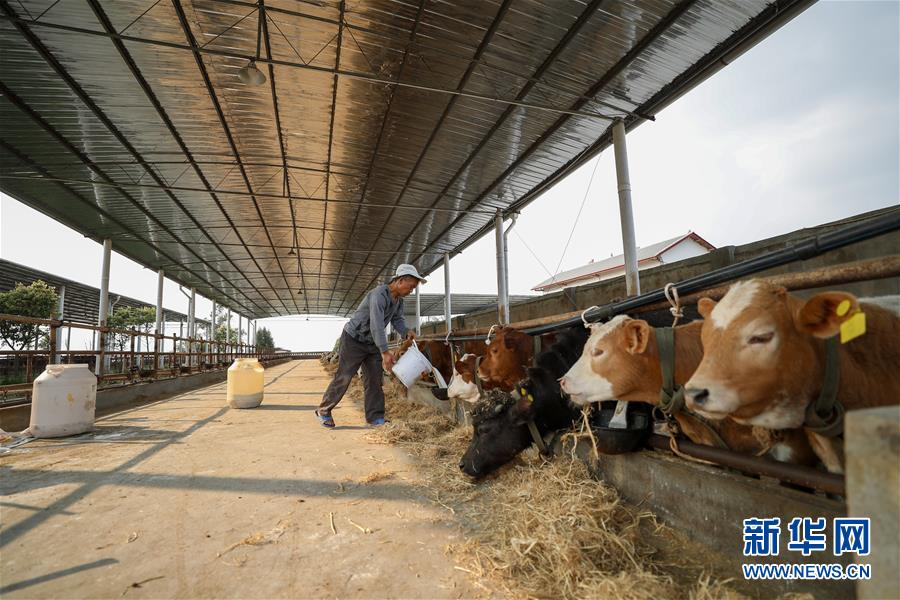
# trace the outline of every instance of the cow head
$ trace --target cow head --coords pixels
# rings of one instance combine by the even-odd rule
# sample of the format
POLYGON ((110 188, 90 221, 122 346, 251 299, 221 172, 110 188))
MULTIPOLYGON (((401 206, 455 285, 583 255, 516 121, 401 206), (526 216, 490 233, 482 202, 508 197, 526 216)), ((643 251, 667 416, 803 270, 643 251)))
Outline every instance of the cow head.
POLYGON ((645 384, 646 374, 650 369, 647 364, 650 360, 646 354, 652 330, 646 321, 633 319, 621 314, 604 324, 596 324, 591 327, 591 334, 585 345, 581 356, 560 381, 562 390, 569 395, 574 404, 581 406, 594 402, 623 398, 636 389, 645 384))
POLYGON ((452 378, 447 389, 448 397, 472 401, 477 399, 479 395, 478 387, 475 382, 475 373, 477 357, 472 354, 465 354, 461 359, 456 361, 452 378))
POLYGON ((533 342, 531 336, 508 327, 501 327, 496 330, 496 335, 488 346, 479 368, 478 372, 480 379, 511 389, 514 384, 525 377, 527 367, 531 360, 533 353, 533 342))
POLYGON ((806 407, 821 385, 823 370, 819 357, 821 346, 813 338, 827 338, 839 333, 841 324, 858 311, 858 302, 854 296, 841 292, 820 293, 805 301, 789 295, 785 289, 759 280, 751 280, 733 285, 719 303, 705 297, 699 301, 698 308, 704 319, 701 335, 704 349, 704 356, 697 370, 685 386, 688 409, 710 418, 719 419, 729 415, 739 422, 772 429, 794 428, 802 425, 806 407))
POLYGON ((481 478, 513 459, 516 455, 527 448, 532 442, 527 424, 531 416, 532 407, 527 397, 517 399, 504 392, 492 391, 478 403, 472 413, 473 437, 468 448, 459 463, 460 469, 470 477, 481 478))

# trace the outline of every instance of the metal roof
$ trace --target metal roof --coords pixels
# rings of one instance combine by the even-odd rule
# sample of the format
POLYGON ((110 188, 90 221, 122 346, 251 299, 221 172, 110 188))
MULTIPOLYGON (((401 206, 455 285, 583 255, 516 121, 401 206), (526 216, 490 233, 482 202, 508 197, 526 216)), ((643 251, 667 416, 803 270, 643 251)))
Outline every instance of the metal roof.
MULTIPOLYGON (((98 318, 100 290, 90 286, 6 260, 0 258, 0 293, 14 288, 17 283, 28 285, 39 279, 58 290, 65 285, 64 313, 63 319, 83 323, 96 323, 98 318)), ((125 306, 135 308, 154 308, 156 306, 110 291, 110 300, 116 307, 125 306)), ((166 322, 187 321, 187 315, 176 311, 164 309, 164 318, 166 322)), ((208 326, 210 321, 197 317, 195 322, 208 326)))
MULTIPOLYGON (((479 311, 497 304, 497 295, 486 294, 451 293, 451 309, 453 315, 466 314, 479 311)), ((422 317, 439 316, 444 317, 444 294, 420 294, 420 308, 422 317)), ((410 295, 404 301, 404 317, 415 317, 415 295, 410 295)), ((510 302, 514 303, 538 297, 534 295, 510 295, 510 302)))
POLYGON ((515 212, 611 142, 611 118, 624 118, 627 129, 636 126, 811 4, 811 0, 619 0, 418 0, 299 1, 183 0, 0 0, 0 183, 4 192, 97 240, 110 237, 116 250, 237 311, 254 318, 297 313, 349 314, 367 290, 390 274, 399 262, 413 262, 425 274, 439 267, 443 253, 455 254, 491 229, 494 211, 515 212), (242 83, 237 72, 255 58, 267 80, 256 88, 242 83))

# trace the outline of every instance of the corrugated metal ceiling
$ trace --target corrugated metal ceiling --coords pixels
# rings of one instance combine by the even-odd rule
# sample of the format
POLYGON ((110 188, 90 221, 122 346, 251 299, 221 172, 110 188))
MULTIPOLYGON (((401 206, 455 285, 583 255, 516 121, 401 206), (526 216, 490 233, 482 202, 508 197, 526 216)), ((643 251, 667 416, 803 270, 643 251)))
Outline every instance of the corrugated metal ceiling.
POLYGON ((443 252, 456 253, 490 229, 494 211, 518 211, 546 187, 609 144, 611 118, 623 118, 630 129, 715 70, 723 57, 786 21, 811 2, 687 0, 590 1, 550 0, 291 1, 189 0, 0 0, 0 121, 0 169, 3 191, 96 239, 112 238, 115 249, 252 318, 297 313, 348 314, 372 285, 386 277, 399 262, 413 262, 425 273, 439 266, 443 252), (241 83, 237 72, 255 57, 267 81, 255 87, 241 83))

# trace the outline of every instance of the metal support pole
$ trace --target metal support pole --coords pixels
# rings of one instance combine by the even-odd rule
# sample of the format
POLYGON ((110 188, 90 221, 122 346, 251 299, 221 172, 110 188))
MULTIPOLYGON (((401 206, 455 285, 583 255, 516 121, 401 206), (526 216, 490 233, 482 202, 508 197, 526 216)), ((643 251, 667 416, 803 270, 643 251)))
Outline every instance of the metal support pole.
POLYGON ((417 285, 415 292, 415 299, 416 321, 415 327, 416 331, 416 335, 421 335, 421 304, 420 289, 421 285, 417 285))
POLYGON ((503 257, 504 279, 504 296, 503 301, 504 313, 506 316, 506 321, 502 324, 509 324, 511 320, 509 298, 509 250, 508 237, 511 230, 515 226, 518 214, 514 212, 511 216, 511 223, 506 229, 503 234, 503 257))
POLYGON ((155 334, 163 334, 163 322, 164 318, 163 313, 163 300, 164 278, 164 273, 163 269, 159 269, 158 272, 157 293, 156 310, 156 317, 155 334))
POLYGON ((506 284, 506 278, 504 270, 504 250, 503 219, 501 211, 498 209, 494 218, 495 234, 496 258, 497 294, 498 320, 500 324, 504 324, 508 323, 508 316, 505 310, 504 304, 504 300, 506 284))
POLYGON ((618 194, 621 226, 624 250, 626 285, 626 292, 629 297, 639 295, 640 290, 634 222, 632 206, 631 191, 625 135, 624 121, 618 118, 613 125, 613 138, 618 187, 618 194))
POLYGON ((449 253, 444 253, 444 272, 445 294, 445 315, 446 331, 448 334, 452 331, 451 316, 451 303, 450 280, 450 260, 449 253))
MULTIPOLYGON (((59 289, 58 300, 58 305, 56 318, 63 321, 64 317, 66 286, 62 284, 59 289)), ((62 337, 61 332, 57 332, 56 341, 53 347, 57 354, 57 356, 62 349, 62 337)))
POLYGON ((229 362, 231 361, 231 308, 227 309, 226 326, 226 361, 229 362))
MULTIPOLYGON (((107 323, 109 308, 109 280, 112 242, 110 239, 105 239, 103 245, 101 276, 100 302, 98 320, 99 327, 105 327, 107 323)), ((96 366, 96 375, 99 377, 103 375, 105 354, 106 332, 100 331, 98 338, 99 354, 96 366)))

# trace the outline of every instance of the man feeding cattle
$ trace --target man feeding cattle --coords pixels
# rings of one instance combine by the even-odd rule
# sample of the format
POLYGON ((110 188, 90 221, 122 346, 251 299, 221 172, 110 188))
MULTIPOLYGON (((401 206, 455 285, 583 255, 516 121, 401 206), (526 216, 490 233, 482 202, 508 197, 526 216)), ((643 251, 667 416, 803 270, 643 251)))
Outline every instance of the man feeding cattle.
POLYGON ((384 396, 382 388, 382 368, 390 373, 395 360, 388 350, 386 328, 390 323, 400 335, 412 339, 416 335, 406 325, 403 315, 403 298, 409 295, 419 284, 427 282, 411 264, 401 264, 388 284, 379 285, 368 293, 350 320, 343 328, 340 345, 339 365, 334 377, 325 392, 316 414, 323 426, 327 428, 335 428, 335 423, 331 413, 343 397, 357 371, 361 366, 364 391, 365 418, 370 426, 384 425, 384 396))

